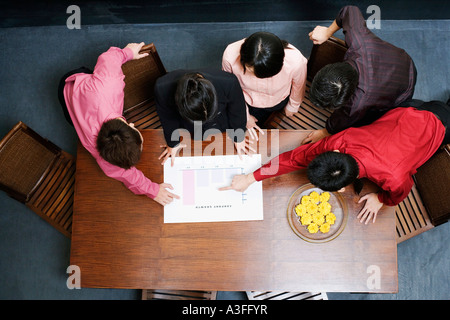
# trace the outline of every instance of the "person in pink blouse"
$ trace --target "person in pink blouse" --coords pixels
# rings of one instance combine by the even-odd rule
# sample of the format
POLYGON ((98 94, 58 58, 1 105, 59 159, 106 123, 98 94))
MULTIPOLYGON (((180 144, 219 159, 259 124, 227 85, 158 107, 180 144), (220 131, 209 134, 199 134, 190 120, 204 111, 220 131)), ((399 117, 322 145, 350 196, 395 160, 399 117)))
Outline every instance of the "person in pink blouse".
POLYGON ((292 45, 285 41, 279 39, 276 35, 266 32, 257 32, 244 39, 229 44, 223 54, 222 63, 222 69, 236 75, 242 88, 247 106, 247 128, 252 138, 256 138, 256 129, 263 133, 260 128, 268 118, 272 112, 283 109, 287 116, 292 116, 297 112, 304 97, 305 92, 307 69, 307 59, 292 45))
POLYGON ((66 74, 61 80, 59 88, 59 96, 66 118, 74 127, 81 143, 91 154, 106 175, 121 182, 135 194, 147 196, 164 206, 179 197, 165 188, 173 189, 170 184, 153 182, 134 166, 139 162, 143 144, 142 136, 132 123, 128 123, 123 116, 124 92, 124 75, 122 71, 122 65, 129 60, 145 57, 149 53, 143 54, 139 53, 144 43, 131 43, 122 49, 113 46, 99 57, 93 72, 85 68, 77 69, 66 74))

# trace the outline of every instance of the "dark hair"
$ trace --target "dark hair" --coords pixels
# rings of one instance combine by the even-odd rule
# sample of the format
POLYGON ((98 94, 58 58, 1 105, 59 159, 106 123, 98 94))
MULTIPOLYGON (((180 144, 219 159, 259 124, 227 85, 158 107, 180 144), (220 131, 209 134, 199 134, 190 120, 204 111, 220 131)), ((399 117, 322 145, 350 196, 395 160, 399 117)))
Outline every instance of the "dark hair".
POLYGON ((342 188, 347 186, 352 183, 358 178, 359 172, 359 168, 355 159, 348 154, 330 151, 328 151, 319 155, 312 160, 307 167, 307 176, 311 183, 320 188, 326 191, 337 191, 342 188))
POLYGON ((119 119, 113 119, 103 123, 97 137, 97 149, 103 159, 112 164, 124 169, 128 169, 135 165, 139 161, 141 154, 141 149, 142 139, 139 133, 125 122, 119 119))
POLYGON ((205 122, 213 119, 217 115, 218 109, 217 95, 214 87, 212 83, 200 74, 196 73, 189 73, 180 78, 178 81, 175 97, 176 104, 181 117, 189 121, 203 121, 205 122))
POLYGON ((346 104, 354 93, 358 84, 358 73, 350 64, 343 62, 327 64, 316 74, 311 84, 310 93, 310 99, 316 106, 324 108, 329 108, 333 110, 341 107, 346 104))
POLYGON ((244 69, 244 74, 246 69, 246 65, 254 68, 254 73, 257 78, 266 78, 271 77, 279 73, 283 66, 285 53, 284 49, 288 46, 288 42, 280 39, 274 34, 267 32, 256 32, 248 37, 241 46, 240 53, 240 61, 244 69))

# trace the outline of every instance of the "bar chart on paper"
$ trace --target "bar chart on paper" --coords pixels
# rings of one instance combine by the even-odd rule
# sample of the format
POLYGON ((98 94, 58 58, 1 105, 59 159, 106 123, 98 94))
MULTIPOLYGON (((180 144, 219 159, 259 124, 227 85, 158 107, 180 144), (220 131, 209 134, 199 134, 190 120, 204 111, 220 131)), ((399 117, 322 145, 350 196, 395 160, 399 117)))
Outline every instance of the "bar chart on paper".
POLYGON ((223 156, 212 156, 182 157, 176 158, 173 168, 168 160, 164 166, 164 181, 171 184, 175 189, 170 191, 181 197, 164 207, 164 223, 195 222, 239 221, 254 220, 263 220, 262 182, 253 183, 245 192, 238 192, 233 190, 219 191, 221 187, 230 186, 233 176, 252 172, 261 166, 261 155, 257 154, 250 156, 243 156, 242 161, 237 155, 223 156))

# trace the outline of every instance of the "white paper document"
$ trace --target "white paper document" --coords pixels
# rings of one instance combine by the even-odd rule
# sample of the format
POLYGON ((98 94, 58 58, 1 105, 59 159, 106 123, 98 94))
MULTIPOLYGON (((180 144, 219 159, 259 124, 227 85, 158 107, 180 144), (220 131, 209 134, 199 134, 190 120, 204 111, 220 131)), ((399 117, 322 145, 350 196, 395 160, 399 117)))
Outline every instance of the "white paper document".
POLYGON ((164 207, 164 223, 205 222, 234 221, 263 220, 263 207, 262 182, 255 182, 244 192, 238 192, 234 190, 218 191, 220 187, 230 186, 233 176, 241 174, 246 174, 254 171, 261 166, 261 154, 255 154, 251 156, 244 155, 242 161, 238 155, 214 156, 176 157, 173 168, 169 159, 164 165, 164 182, 172 185, 175 190, 169 190, 181 197, 164 207))

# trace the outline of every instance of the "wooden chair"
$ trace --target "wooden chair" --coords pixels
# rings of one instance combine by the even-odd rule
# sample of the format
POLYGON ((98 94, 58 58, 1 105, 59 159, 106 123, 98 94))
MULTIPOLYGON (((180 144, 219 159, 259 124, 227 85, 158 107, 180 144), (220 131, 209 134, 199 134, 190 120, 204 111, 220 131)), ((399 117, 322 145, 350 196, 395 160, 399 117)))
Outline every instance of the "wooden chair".
POLYGON ((216 300, 217 291, 200 291, 178 290, 161 290, 143 289, 142 292, 142 300, 216 300))
POLYGON ((295 292, 273 291, 246 291, 249 300, 328 300, 328 295, 324 292, 295 292))
POLYGON ((125 76, 124 101, 124 115, 128 122, 134 123, 136 128, 141 129, 154 129, 161 128, 161 124, 156 110, 154 96, 154 86, 157 79, 162 75, 166 74, 166 70, 162 63, 160 58, 153 43, 144 46, 141 50, 141 53, 149 53, 149 56, 136 60, 132 60, 127 62, 122 66, 122 70, 125 76))
POLYGON ((12 129, 0 142, 0 188, 13 198, 23 203, 33 211, 67 237, 71 237, 73 195, 74 191, 75 167, 75 158, 48 140, 43 138, 20 121, 12 129))

